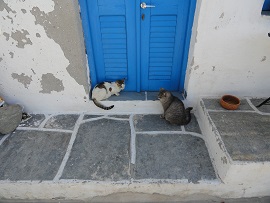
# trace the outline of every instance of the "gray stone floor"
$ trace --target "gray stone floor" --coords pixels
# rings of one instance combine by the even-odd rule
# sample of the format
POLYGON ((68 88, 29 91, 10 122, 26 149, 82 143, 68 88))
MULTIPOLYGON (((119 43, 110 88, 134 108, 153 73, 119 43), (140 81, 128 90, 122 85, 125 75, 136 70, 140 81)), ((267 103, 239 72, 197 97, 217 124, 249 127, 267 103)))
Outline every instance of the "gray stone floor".
MULTIPOLYGON (((155 180, 159 182, 173 180, 185 180, 197 184, 202 180, 217 180, 199 125, 196 118, 193 114, 192 121, 186 126, 171 125, 157 115, 102 115, 80 114, 50 115, 36 114, 29 119, 21 123, 17 130, 9 135, 0 135, 0 181, 36 180, 41 181, 77 180, 88 181, 129 181, 136 181, 155 180)), ((202 99, 213 122, 217 128, 228 152, 233 160, 240 161, 270 161, 270 106, 266 105, 259 108, 254 107, 264 99, 242 99, 239 109, 235 111, 229 111, 220 107, 218 99, 202 99)), ((212 199, 200 201, 181 201, 184 202, 224 202, 239 203, 252 202, 263 203, 270 202, 269 196, 264 198, 232 199, 212 199)), ((137 98, 154 99, 156 93, 137 94, 137 98)), ((0 202, 30 202, 32 201, 6 200, 0 200, 0 202)), ((124 94, 127 100, 131 99, 129 94, 124 94)), ((59 200, 55 202, 72 202, 59 200)), ((47 202, 45 201, 33 201, 37 202, 47 202)))
POLYGON ((164 180, 186 180, 190 182, 197 183, 201 180, 215 180, 216 176, 196 118, 193 114, 191 124, 184 127, 169 124, 158 115, 92 115, 88 114, 46 115, 37 114, 32 116, 29 120, 22 122, 15 132, 6 136, 1 136, 0 144, 0 180, 9 180, 13 181, 22 180, 52 180, 56 181, 64 179, 73 180, 117 181, 164 180))
POLYGON ((228 152, 232 159, 236 161, 248 161, 259 162, 270 161, 270 105, 264 105, 258 108, 254 107, 263 101, 265 99, 242 99, 239 109, 232 111, 226 110, 221 107, 218 99, 203 99, 205 106, 222 139, 228 152))

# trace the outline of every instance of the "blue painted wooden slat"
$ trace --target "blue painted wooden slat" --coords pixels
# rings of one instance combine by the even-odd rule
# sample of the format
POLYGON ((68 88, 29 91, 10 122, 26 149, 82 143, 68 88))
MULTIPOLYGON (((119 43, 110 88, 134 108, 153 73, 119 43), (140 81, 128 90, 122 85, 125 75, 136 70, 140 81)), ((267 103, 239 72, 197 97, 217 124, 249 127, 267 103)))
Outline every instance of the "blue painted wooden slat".
POLYGON ((126 34, 102 34, 102 40, 105 39, 126 39, 126 34))
POLYGON ((126 59, 126 57, 127 59, 126 54, 115 54, 109 53, 111 54, 104 54, 104 58, 107 59, 111 59, 109 58, 116 59, 126 59))
POLYGON ((166 48, 168 47, 162 48, 156 48, 158 47, 152 48, 151 46, 150 51, 150 53, 172 53, 174 50, 173 46, 172 48, 166 48))
POLYGON ((125 0, 118 0, 114 1, 110 0, 98 0, 98 5, 102 5, 107 6, 111 4, 112 4, 112 1, 114 5, 117 6, 117 5, 120 6, 125 5, 125 0))
POLYGON ((121 28, 117 27, 119 28, 101 28, 101 33, 104 34, 109 33, 116 34, 117 33, 126 34, 126 32, 125 28, 119 27, 121 28))
POLYGON ((126 43, 121 44, 117 44, 103 43, 103 49, 113 49, 111 50, 120 49, 126 49, 127 47, 126 43))
POLYGON ((172 58, 174 54, 172 53, 151 53, 148 55, 152 58, 172 58))
POLYGON ((168 57, 164 58, 159 57, 157 58, 151 57, 149 61, 151 62, 149 63, 155 63, 156 62, 160 63, 165 62, 173 62, 173 58, 168 57))
POLYGON ((127 52, 127 50, 125 49, 104 49, 104 54, 126 54, 127 52))
POLYGON ((100 16, 99 19, 101 24, 104 22, 125 22, 125 18, 126 20, 125 16, 117 15, 113 16, 105 15, 104 16, 100 16))
POLYGON ((100 25, 101 28, 121 28, 125 27, 125 22, 123 21, 119 22, 121 21, 103 21, 105 22, 101 22, 100 25))
POLYGON ((175 27, 166 27, 168 26, 164 27, 166 26, 162 27, 163 26, 155 27, 151 26, 151 28, 150 32, 159 33, 175 33, 176 29, 175 27))
MULTIPOLYGON (((116 69, 117 68, 121 68, 121 69, 125 68, 126 70, 127 66, 127 63, 107 63, 109 64, 105 63, 105 68, 110 67, 116 69)), ((121 71, 123 71, 122 69, 121 71)))
POLYGON ((123 63, 127 64, 127 59, 125 58, 121 59, 109 58, 108 59, 104 59, 105 64, 110 63, 123 63))
POLYGON ((153 62, 151 63, 150 61, 150 65, 149 63, 150 67, 159 67, 170 66, 174 65, 172 63, 164 62, 155 63, 153 62))
POLYGON ((157 37, 164 38, 170 38, 175 37, 175 34, 173 33, 151 33, 150 36, 150 38, 159 38, 157 37))
POLYGON ((150 43, 150 47, 154 47, 155 49, 155 47, 160 48, 174 48, 175 44, 173 43, 150 43))
POLYGON ((175 27, 177 24, 176 20, 168 21, 164 21, 164 20, 162 21, 151 21, 151 26, 154 27, 175 27))
POLYGON ((156 42, 159 43, 167 42, 170 43, 175 43, 175 38, 174 37, 168 38, 157 38, 159 37, 155 38, 154 37, 150 38, 150 43, 156 42))

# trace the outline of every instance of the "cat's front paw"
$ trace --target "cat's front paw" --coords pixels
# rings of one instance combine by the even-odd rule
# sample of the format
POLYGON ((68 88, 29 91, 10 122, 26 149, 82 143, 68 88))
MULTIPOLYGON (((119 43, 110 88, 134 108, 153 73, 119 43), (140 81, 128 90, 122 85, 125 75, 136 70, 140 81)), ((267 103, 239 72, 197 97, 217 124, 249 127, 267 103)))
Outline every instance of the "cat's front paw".
POLYGON ((160 118, 164 119, 166 117, 164 115, 160 115, 160 118))
POLYGON ((119 93, 115 93, 116 97, 117 96, 121 95, 119 93))

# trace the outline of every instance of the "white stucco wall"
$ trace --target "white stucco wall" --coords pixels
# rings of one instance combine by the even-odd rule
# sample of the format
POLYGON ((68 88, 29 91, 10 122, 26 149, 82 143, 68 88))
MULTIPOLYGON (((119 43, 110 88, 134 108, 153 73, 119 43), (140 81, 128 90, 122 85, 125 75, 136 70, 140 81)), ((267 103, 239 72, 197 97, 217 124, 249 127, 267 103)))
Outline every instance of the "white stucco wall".
POLYGON ((16 1, 0 0, 0 96, 4 98, 10 104, 17 103, 25 107, 25 112, 58 112, 79 110, 83 108, 88 99, 88 81, 86 61, 85 57, 81 24, 79 23, 79 9, 77 0, 67 2, 55 0, 31 0, 27 1, 21 0, 16 1))
POLYGON ((199 96, 220 96, 224 94, 233 94, 237 96, 266 97, 270 97, 270 39, 267 34, 270 32, 270 16, 262 16, 261 11, 264 0, 205 0, 198 0, 189 57, 189 63, 186 74, 185 87, 188 95, 186 100, 195 105, 199 96))
MULTIPOLYGON (((57 112, 82 111, 89 106, 88 97, 89 88, 88 79, 89 79, 86 65, 81 24, 78 15, 78 1, 39 0, 19 1, 0 0, 0 95, 9 103, 18 103, 24 106, 27 112, 57 112)), ((185 87, 188 94, 187 101, 195 106, 200 96, 220 96, 224 94, 233 94, 237 96, 266 97, 270 96, 270 85, 269 81, 270 71, 270 39, 267 35, 270 30, 270 16, 261 16, 261 10, 264 0, 204 0, 198 0, 190 49, 188 66, 186 74, 185 87)))

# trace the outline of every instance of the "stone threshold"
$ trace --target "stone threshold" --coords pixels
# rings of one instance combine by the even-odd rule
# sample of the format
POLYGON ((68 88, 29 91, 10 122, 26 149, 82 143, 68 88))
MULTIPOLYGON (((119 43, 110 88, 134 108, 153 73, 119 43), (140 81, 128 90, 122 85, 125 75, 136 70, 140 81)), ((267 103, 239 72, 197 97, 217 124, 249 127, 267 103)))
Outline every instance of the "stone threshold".
MULTIPOLYGON (((154 101, 158 100, 158 92, 127 92, 123 91, 122 93, 121 91, 119 96, 116 96, 114 95, 107 99, 109 101, 154 101)), ((178 97, 179 99, 183 100, 183 97, 181 93, 177 92, 172 92, 173 95, 178 97)))

